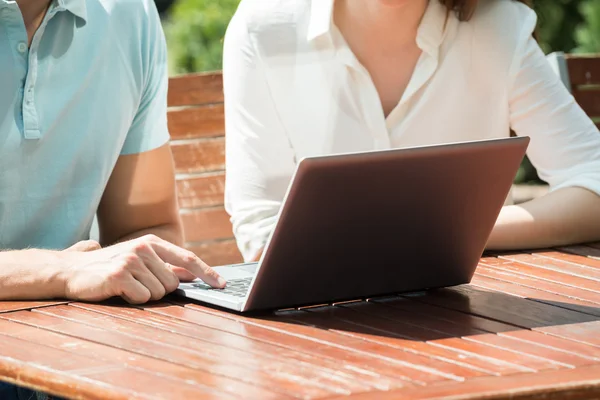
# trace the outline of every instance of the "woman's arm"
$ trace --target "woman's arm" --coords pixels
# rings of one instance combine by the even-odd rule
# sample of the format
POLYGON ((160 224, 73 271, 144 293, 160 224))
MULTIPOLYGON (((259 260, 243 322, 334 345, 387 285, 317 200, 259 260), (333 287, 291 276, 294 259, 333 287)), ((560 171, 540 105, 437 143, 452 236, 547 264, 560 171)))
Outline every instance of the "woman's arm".
POLYGON ((250 261, 258 257, 275 225, 280 207, 295 167, 295 155, 277 111, 276 105, 272 98, 261 57, 254 44, 252 34, 248 32, 246 20, 248 11, 242 2, 227 31, 224 46, 223 77, 224 83, 226 131, 226 173, 225 206, 231 217, 235 236, 245 260, 250 261))
POLYGON ((503 250, 522 248, 540 248, 600 240, 600 197, 594 193, 579 187, 568 187, 551 192, 544 196, 521 205, 504 207, 488 242, 488 249, 503 250))
POLYGON ((550 67, 540 48, 530 35, 536 19, 532 18, 524 28, 522 43, 516 52, 512 74, 512 82, 509 92, 511 126, 517 134, 531 137, 528 155, 541 178, 550 184, 551 191, 547 195, 518 206, 507 206, 502 210, 488 243, 489 249, 538 248, 582 242, 600 240, 600 134, 594 124, 585 114, 550 67))

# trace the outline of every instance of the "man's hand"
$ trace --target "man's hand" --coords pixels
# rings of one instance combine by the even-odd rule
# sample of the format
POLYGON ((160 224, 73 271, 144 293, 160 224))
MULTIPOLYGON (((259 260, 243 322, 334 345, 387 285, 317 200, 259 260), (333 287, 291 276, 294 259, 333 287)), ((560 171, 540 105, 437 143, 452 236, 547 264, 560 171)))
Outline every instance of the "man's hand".
POLYGON ((189 281, 198 277, 213 287, 222 288, 227 283, 216 272, 191 252, 178 247, 155 236, 150 235, 102 249, 88 241, 79 243, 63 252, 69 264, 62 275, 65 287, 65 298, 88 301, 99 301, 118 296, 133 304, 140 304, 152 300, 158 300, 177 289, 180 280, 189 281))
POLYGON ((84 252, 93 251, 101 249, 101 245, 97 242, 93 240, 84 240, 86 241, 81 241, 66 249, 63 251, 76 252, 84 252))

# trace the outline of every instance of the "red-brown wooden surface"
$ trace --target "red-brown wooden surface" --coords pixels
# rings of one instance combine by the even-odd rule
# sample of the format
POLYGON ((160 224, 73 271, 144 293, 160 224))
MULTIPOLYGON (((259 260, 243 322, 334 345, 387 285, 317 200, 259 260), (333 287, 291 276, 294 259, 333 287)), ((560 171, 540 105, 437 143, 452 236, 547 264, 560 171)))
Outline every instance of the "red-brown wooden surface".
POLYGON ((232 227, 228 216, 223 207, 223 200, 225 180, 224 170, 225 166, 224 112, 222 86, 222 78, 220 73, 193 74, 170 78, 168 102, 169 106, 168 117, 172 151, 174 156, 177 179, 177 188, 187 248, 198 254, 203 260, 212 265, 221 265, 241 262, 242 258, 233 239, 232 227))
POLYGON ((597 54, 593 55, 567 55, 567 66, 573 95, 577 101, 588 115, 595 121, 597 126, 600 128, 600 55, 597 54))
POLYGON ((516 398, 523 399, 600 399, 600 244, 483 257, 471 285, 307 309, 248 315, 230 313, 172 296, 162 302, 134 308, 117 301, 98 305, 72 302, 0 302, 0 379, 70 398, 93 399, 176 399, 184 398, 311 399, 474 399, 516 398))

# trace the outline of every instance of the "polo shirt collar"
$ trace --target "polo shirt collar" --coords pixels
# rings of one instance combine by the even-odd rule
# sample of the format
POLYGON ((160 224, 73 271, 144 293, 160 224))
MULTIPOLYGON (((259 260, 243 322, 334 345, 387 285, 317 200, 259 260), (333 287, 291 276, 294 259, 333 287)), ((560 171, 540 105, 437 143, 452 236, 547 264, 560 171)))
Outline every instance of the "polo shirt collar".
POLYGON ((73 14, 77 17, 81 18, 85 23, 87 20, 87 11, 86 0, 56 0, 56 10, 59 11, 67 10, 73 14))

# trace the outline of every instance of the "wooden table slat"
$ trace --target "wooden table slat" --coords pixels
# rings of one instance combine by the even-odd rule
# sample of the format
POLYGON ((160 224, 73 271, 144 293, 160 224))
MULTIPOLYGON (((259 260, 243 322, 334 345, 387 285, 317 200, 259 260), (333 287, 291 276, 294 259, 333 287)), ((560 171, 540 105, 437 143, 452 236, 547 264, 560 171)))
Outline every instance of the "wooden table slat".
POLYGON ((595 364, 595 360, 592 358, 567 352, 554 349, 549 347, 541 346, 537 343, 525 342, 509 336, 493 335, 487 334, 485 335, 478 335, 464 338, 467 340, 487 345, 514 352, 531 355, 549 360, 563 367, 570 368, 575 368, 581 366, 595 364))
POLYGON ((520 297, 527 297, 534 300, 541 300, 554 301, 554 305, 564 308, 593 315, 600 315, 600 295, 592 292, 588 292, 583 290, 550 282, 538 280, 534 278, 497 269, 481 266, 472 282, 476 286, 488 287, 490 284, 492 290, 507 290, 505 293, 516 295, 519 293, 529 293, 520 297), (488 286, 480 284, 483 280, 489 282, 488 286))
POLYGON ((0 313, 3 313, 17 311, 26 310, 43 307, 47 307, 57 305, 66 304, 69 302, 63 301, 6 301, 4 302, 0 301, 0 313))
POLYGON ((500 335, 520 340, 528 343, 546 347, 571 354, 574 354, 585 358, 589 358, 597 362, 600 362, 600 348, 587 345, 575 341, 554 336, 540 332, 525 330, 512 332, 502 333, 500 335))
MULTIPOLYGON (((434 385, 429 387, 416 389, 410 388, 399 391, 360 394, 352 397, 353 400, 439 400, 504 399, 510 398, 529 399, 556 399, 587 400, 597 398, 600 394, 600 365, 594 365, 570 370, 546 371, 535 374, 524 374, 505 377, 492 377, 475 378, 466 382, 448 385, 434 385)), ((329 400, 342 400, 342 397, 334 397, 329 400)))
POLYGON ((558 248, 557 250, 568 253, 585 257, 591 257, 600 258, 600 249, 594 247, 582 245, 580 246, 570 246, 558 248))
POLYGON ((597 281, 600 282, 600 268, 590 267, 575 263, 560 260, 556 260, 534 254, 518 254, 501 257, 503 259, 516 261, 521 264, 525 264, 573 276, 579 278, 597 281))
POLYGON ((426 303, 415 301, 407 297, 394 296, 394 297, 381 298, 371 300, 372 303, 386 306, 396 310, 408 311, 412 313, 417 313, 428 318, 439 319, 463 326, 468 326, 472 328, 487 332, 495 333, 507 331, 513 331, 518 328, 516 326, 466 313, 432 305, 426 303))
POLYGON ((478 289, 472 286, 465 285, 456 288, 448 289, 442 289, 425 293, 411 298, 420 301, 459 311, 497 320, 527 329, 542 326, 550 326, 558 324, 565 324, 591 321, 595 319, 593 316, 538 302, 509 295, 503 293, 478 289))
POLYGON ((481 264, 490 268, 495 268, 531 277, 543 281, 561 284, 561 285, 600 294, 600 282, 591 278, 587 279, 556 271, 537 267, 517 262, 508 262, 497 265, 489 265, 484 262, 481 264))
POLYGON ((572 254, 564 253, 556 251, 542 251, 534 254, 544 257, 547 257, 553 259, 561 260, 576 264, 577 265, 581 265, 593 268, 600 269, 600 260, 598 259, 572 254))
POLYGON ((535 330, 559 337, 579 342, 585 344, 597 347, 600 347, 600 321, 595 321, 591 322, 574 325, 559 325, 535 328, 535 330))

